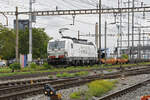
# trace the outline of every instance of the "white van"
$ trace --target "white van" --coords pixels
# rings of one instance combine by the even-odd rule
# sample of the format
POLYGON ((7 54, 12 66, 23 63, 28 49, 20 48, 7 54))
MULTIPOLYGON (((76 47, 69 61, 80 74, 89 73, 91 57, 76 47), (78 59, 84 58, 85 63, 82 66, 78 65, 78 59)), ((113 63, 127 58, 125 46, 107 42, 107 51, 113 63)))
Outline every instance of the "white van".
POLYGON ((0 61, 0 67, 2 67, 6 66, 6 63, 4 61, 0 61))

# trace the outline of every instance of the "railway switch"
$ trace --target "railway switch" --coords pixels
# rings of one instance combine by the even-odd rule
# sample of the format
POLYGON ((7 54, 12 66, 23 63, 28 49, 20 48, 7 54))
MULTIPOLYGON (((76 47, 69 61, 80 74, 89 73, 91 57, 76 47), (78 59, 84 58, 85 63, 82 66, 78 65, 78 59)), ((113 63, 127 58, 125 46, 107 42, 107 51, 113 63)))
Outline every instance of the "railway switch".
POLYGON ((57 94, 55 89, 49 84, 46 84, 44 87, 44 94, 50 98, 50 100, 61 100, 61 94, 57 94))

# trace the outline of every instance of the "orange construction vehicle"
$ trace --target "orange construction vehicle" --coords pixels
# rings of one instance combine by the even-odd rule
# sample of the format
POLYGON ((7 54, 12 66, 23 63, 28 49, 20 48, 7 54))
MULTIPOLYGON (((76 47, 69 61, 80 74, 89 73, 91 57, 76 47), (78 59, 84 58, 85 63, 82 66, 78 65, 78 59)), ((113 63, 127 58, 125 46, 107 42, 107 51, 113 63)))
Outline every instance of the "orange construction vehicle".
POLYGON ((117 60, 113 58, 111 59, 106 59, 108 60, 102 59, 101 58, 101 62, 104 64, 116 64, 117 62, 117 60))
POLYGON ((150 95, 148 96, 143 96, 142 95, 141 100, 150 100, 150 95))

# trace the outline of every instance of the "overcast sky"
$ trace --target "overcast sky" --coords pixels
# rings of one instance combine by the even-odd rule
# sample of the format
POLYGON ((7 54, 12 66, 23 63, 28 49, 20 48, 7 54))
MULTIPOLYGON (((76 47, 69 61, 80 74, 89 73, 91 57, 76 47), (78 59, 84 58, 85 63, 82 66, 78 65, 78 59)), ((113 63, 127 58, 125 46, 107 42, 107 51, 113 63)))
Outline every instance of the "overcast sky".
MULTIPOLYGON (((63 34, 67 36, 76 37, 77 37, 77 33, 79 29, 82 35, 87 34, 95 34, 95 23, 98 22, 98 15, 78 15, 76 16, 75 17, 75 25, 70 25, 68 24, 72 24, 73 20, 72 16, 53 16, 41 17, 37 17, 36 23, 33 23, 33 27, 40 27, 45 28, 46 33, 51 37, 52 37, 56 39, 60 38, 58 31, 61 28, 69 28, 69 31, 64 31, 63 34)), ((56 5, 60 10, 67 9, 82 9, 97 8, 98 0, 34 0, 36 1, 33 5, 33 9, 34 11, 43 10, 54 10, 56 9, 56 5)), ((15 11, 15 7, 17 6, 19 7, 19 11, 28 11, 29 9, 29 0, 0 0, 0 5, 1 11, 15 11)), ((135 19, 136 17, 135 25, 141 24, 142 25, 149 25, 150 22, 146 22, 149 18, 149 14, 146 14, 146 19, 142 20, 143 14, 141 13, 137 13, 135 19)), ((106 21, 109 23, 115 22, 114 21, 114 15, 112 14, 108 14, 106 15, 102 15, 102 34, 104 34, 104 22, 106 21)), ((104 8, 108 8, 117 7, 117 1, 119 0, 102 0, 102 7, 104 8)), ((107 40, 107 45, 109 48, 114 47, 117 45, 117 36, 113 37, 108 37, 107 40)), ((109 24, 108 26, 108 33, 111 34, 117 34, 118 32, 116 25, 113 25, 109 24)), ((135 6, 140 6, 141 2, 143 2, 147 5, 145 6, 150 6, 150 0, 134 0, 136 1, 135 6)), ((9 20, 9 26, 7 27, 13 28, 13 21, 15 17, 16 16, 8 16, 9 20)), ((127 33, 127 24, 123 24, 123 29, 122 29, 124 34, 127 33)), ((92 37, 80 37, 86 39, 87 39, 94 42, 96 38, 92 37)), ((5 24, 5 19, 1 14, 0 17, 0 23, 5 24)), ((127 14, 123 14, 123 22, 127 22, 127 14)), ((124 7, 127 5, 123 2, 127 2, 129 0, 122 0, 122 7, 124 7)), ((29 17, 25 15, 23 16, 19 16, 19 19, 26 19, 29 17)), ((103 43, 104 39, 102 39, 102 47, 104 47, 103 43)), ((119 21, 119 18, 117 18, 117 21, 119 21)), ((126 39, 126 37, 122 37, 125 39, 126 39)), ((127 45, 127 44, 128 43, 124 44, 127 45)))

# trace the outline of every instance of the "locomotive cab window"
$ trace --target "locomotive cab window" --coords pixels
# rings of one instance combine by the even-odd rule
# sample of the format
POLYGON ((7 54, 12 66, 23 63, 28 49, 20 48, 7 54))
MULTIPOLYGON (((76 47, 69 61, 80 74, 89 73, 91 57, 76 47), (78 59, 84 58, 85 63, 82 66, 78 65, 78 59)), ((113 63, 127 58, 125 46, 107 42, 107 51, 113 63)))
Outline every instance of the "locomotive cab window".
POLYGON ((73 44, 71 42, 71 48, 73 48, 73 44))
POLYGON ((65 48, 65 41, 56 41, 54 42, 50 42, 49 45, 49 49, 58 49, 65 48))

